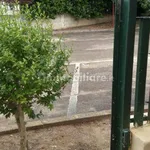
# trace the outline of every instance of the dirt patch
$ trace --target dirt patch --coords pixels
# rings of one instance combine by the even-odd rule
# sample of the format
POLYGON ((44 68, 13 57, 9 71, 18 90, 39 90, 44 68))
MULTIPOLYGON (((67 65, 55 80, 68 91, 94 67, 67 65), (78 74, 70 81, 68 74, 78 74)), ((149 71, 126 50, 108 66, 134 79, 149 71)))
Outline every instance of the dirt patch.
MULTIPOLYGON (((79 124, 69 125, 60 126, 48 128, 37 130, 32 131, 28 131, 28 136, 30 149, 33 150, 109 150, 110 136, 110 119, 103 119, 99 121, 98 121, 82 123, 79 124)), ((14 135, 9 135, 1 136, 0 139, 0 150, 19 150, 19 138, 18 134, 12 134, 14 135)))

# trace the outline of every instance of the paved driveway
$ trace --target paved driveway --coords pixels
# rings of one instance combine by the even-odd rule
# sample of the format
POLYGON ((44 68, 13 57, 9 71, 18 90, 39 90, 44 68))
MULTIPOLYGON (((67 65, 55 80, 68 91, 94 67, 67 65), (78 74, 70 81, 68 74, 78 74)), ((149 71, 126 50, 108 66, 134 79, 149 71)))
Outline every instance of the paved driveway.
MULTIPOLYGON (((42 109, 45 111, 46 117, 50 117, 69 116, 76 114, 94 112, 106 110, 110 110, 111 108, 112 81, 112 73, 113 51, 113 31, 110 30, 106 31, 99 31, 79 33, 68 34, 64 34, 62 41, 63 45, 68 46, 66 47, 72 48, 73 52, 70 61, 69 71, 73 73, 73 79, 72 83, 68 84, 63 93, 61 99, 55 102, 54 109, 50 112, 46 109, 42 109)), ((134 104, 135 82, 136 64, 137 60, 136 59, 138 40, 138 32, 136 36, 134 60, 133 83, 132 105, 134 104)), ((146 101, 148 101, 148 94, 150 77, 149 68, 148 69, 147 84, 146 97, 146 101)), ((39 108, 40 110, 40 105, 39 108)))
MULTIPOLYGON (((46 108, 36 105, 35 108, 36 111, 42 109, 45 116, 42 118, 50 118, 64 116, 69 116, 77 114, 95 112, 106 110, 111 110, 111 104, 112 82, 112 73, 113 51, 113 31, 110 30, 106 31, 99 31, 79 33, 67 34, 63 34, 62 45, 65 45, 73 50, 72 57, 71 55, 69 70, 73 75, 73 79, 72 83, 68 84, 63 93, 61 99, 57 100, 54 105, 54 110, 50 111, 46 108)), ((136 33, 135 51, 134 58, 133 85, 132 104, 133 104, 135 88, 135 84, 136 60, 138 37, 136 33)), ((150 79, 150 71, 148 67, 147 83, 146 98, 148 102, 148 95, 150 79)), ((148 66, 150 66, 150 62, 148 66)))

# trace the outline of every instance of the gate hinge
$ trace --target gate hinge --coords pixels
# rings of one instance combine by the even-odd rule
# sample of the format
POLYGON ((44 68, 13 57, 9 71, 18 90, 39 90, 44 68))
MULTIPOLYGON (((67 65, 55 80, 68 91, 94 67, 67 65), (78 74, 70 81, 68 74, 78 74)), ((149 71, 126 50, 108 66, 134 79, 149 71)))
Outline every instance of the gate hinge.
POLYGON ((123 129, 122 136, 122 143, 124 148, 129 148, 130 144, 130 130, 128 129, 123 129))

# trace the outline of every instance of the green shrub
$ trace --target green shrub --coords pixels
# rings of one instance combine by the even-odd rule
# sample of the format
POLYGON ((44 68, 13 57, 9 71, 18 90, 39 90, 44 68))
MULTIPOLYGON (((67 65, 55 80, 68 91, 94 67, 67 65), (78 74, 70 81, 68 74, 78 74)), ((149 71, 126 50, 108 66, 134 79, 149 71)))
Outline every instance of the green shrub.
MULTIPOLYGON (((39 104, 49 108, 49 109, 53 109, 53 103, 56 99, 60 97, 62 88, 68 83, 70 79, 70 75, 67 68, 70 51, 66 49, 62 49, 59 42, 54 42, 52 35, 52 30, 50 25, 48 23, 46 28, 43 28, 42 24, 38 20, 34 20, 34 25, 31 20, 30 11, 26 9, 24 18, 27 20, 20 19, 23 18, 18 11, 12 16, 7 16, 7 6, 0 5, 0 40, 1 38, 0 46, 0 114, 3 114, 7 118, 13 115, 15 116, 21 138, 21 150, 27 150, 27 142, 24 113, 30 118, 38 117, 43 112, 39 111, 36 115, 33 108, 35 104, 39 104)), ((38 13, 40 14, 40 9, 38 9, 38 13)), ((38 15, 35 16, 38 17, 38 15)))
POLYGON ((150 13, 150 0, 138 0, 138 4, 137 13, 138 16, 145 15, 149 15, 150 13))
MULTIPOLYGON (((35 3, 29 6, 33 9, 31 10, 35 10, 36 13, 36 2, 39 2, 41 7, 42 13, 43 11, 46 15, 47 16, 51 18, 55 18, 56 16, 57 15, 67 13, 65 14, 69 14, 75 17, 76 19, 85 18, 89 19, 90 18, 102 17, 104 13, 110 13, 111 11, 112 5, 111 7, 112 2, 109 0, 35 0, 35 3)), ((34 12, 33 14, 32 13, 33 17, 35 16, 34 12)))

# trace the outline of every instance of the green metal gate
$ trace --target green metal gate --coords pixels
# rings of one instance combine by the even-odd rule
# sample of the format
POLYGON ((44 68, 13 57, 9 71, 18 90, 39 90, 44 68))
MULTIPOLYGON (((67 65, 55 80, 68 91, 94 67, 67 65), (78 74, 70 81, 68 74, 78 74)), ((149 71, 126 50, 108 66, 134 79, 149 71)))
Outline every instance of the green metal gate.
POLYGON ((115 0, 115 36, 114 45, 113 78, 112 104, 112 122, 111 145, 111 150, 128 150, 130 145, 130 122, 134 122, 135 126, 142 126, 144 120, 150 120, 150 104, 149 107, 148 116, 144 117, 145 90, 146 82, 147 65, 148 57, 149 38, 150 26, 150 18, 144 17, 139 18, 140 20, 140 28, 139 35, 138 52, 137 65, 136 84, 134 114, 134 118, 130 120, 131 106, 132 84, 132 78, 134 54, 134 49, 135 37, 137 6, 137 0, 115 0))

